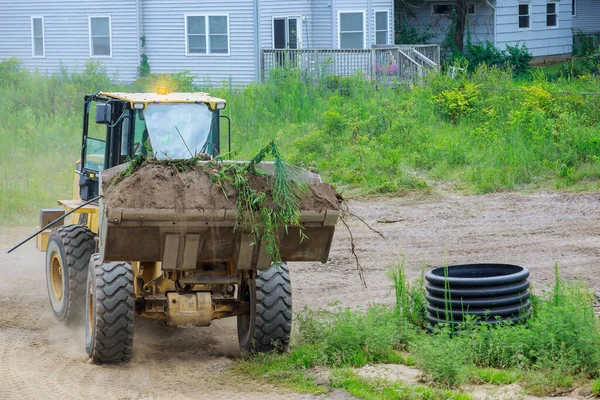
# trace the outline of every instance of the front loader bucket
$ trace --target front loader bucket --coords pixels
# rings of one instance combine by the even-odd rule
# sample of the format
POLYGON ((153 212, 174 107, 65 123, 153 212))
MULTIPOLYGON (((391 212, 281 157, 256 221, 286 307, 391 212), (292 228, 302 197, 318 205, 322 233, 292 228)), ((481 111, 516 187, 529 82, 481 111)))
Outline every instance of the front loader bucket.
MULTIPOLYGON (((107 208, 105 201, 100 200, 100 253, 103 261, 130 261, 151 262, 162 261, 162 270, 195 270, 199 263, 222 262, 233 263, 238 270, 257 269, 261 270, 269 267, 272 261, 264 242, 256 238, 241 226, 236 226, 236 210, 168 209, 151 209, 107 208)), ((298 227, 281 227, 279 234, 279 249, 282 261, 319 261, 323 263, 327 261, 339 213, 337 209, 312 211, 302 211, 300 221, 303 228, 304 240, 298 227)), ((107 170, 102 173, 102 180, 107 180, 114 175, 114 171, 107 170)))

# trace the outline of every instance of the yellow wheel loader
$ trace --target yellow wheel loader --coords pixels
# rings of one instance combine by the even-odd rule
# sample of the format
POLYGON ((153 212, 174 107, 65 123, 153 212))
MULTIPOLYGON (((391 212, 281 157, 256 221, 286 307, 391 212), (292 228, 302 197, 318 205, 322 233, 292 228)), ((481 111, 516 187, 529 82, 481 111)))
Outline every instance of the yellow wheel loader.
MULTIPOLYGON (((288 348, 292 323, 292 293, 287 261, 327 261, 339 211, 335 209, 303 210, 300 217, 302 232, 309 239, 300 241, 300 227, 281 227, 280 246, 281 263, 274 265, 264 243, 236 224, 236 210, 109 207, 103 199, 103 184, 125 169, 129 162, 140 155, 171 159, 187 159, 200 153, 215 157, 221 153, 222 121, 230 119, 220 114, 227 102, 204 93, 163 93, 95 93, 84 98, 81 158, 76 167, 73 199, 57 201, 63 208, 41 210, 41 227, 63 218, 37 236, 37 248, 46 253, 46 273, 49 298, 55 317, 67 324, 84 322, 86 327, 86 349, 92 360, 98 363, 116 363, 128 361, 132 355, 135 319, 140 317, 158 319, 171 326, 208 326, 215 318, 236 317, 241 354, 288 348)), ((320 183, 320 176, 300 169, 304 181, 320 183)))

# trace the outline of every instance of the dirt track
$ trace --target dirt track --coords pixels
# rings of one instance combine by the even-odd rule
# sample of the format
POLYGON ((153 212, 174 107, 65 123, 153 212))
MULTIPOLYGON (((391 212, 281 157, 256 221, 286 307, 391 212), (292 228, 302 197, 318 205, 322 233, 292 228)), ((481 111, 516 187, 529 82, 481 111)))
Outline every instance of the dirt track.
MULTIPOLYGON (((336 300, 343 306, 363 306, 375 302, 392 303, 392 299, 384 271, 404 255, 408 276, 417 277, 422 266, 476 262, 504 262, 530 267, 532 281, 538 290, 552 282, 554 262, 558 262, 562 276, 568 279, 578 276, 586 280, 595 291, 600 291, 600 194, 544 194, 526 195, 504 194, 471 197, 430 195, 352 202, 350 209, 386 236, 386 242, 354 218, 349 221, 357 246, 357 252, 365 271, 368 289, 361 288, 349 248, 349 236, 340 224, 328 264, 292 264, 295 309, 326 307, 336 300)), ((242 381, 226 385, 223 371, 229 367, 237 352, 234 319, 217 322, 209 328, 171 329, 152 321, 137 320, 133 361, 121 366, 96 366, 88 363, 83 344, 84 330, 72 331, 56 323, 48 305, 44 272, 44 256, 30 244, 8 255, 5 250, 34 229, 0 227, 0 326, 0 398, 81 398, 85 397, 120 398, 311 398, 278 392, 275 388, 242 381)))

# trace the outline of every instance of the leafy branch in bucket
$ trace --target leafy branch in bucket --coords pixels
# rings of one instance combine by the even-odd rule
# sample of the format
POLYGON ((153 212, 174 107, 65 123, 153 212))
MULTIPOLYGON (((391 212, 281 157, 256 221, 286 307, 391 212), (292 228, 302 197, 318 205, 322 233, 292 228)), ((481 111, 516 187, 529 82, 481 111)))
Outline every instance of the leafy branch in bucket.
POLYGON ((299 227, 300 241, 307 239, 300 221, 300 198, 309 191, 307 185, 300 179, 293 166, 284 162, 274 141, 271 141, 255 156, 247 163, 231 163, 223 164, 211 174, 211 180, 223 188, 224 182, 228 182, 237 190, 236 211, 236 229, 241 227, 255 237, 254 245, 260 241, 265 244, 266 250, 271 256, 274 262, 281 262, 279 226, 283 226, 286 231, 289 226, 299 227), (267 175, 256 169, 257 165, 270 156, 274 158, 273 169, 273 176, 267 175), (266 178, 267 188, 261 191, 251 188, 250 179, 254 174, 266 178), (270 192, 272 201, 267 197, 270 192))

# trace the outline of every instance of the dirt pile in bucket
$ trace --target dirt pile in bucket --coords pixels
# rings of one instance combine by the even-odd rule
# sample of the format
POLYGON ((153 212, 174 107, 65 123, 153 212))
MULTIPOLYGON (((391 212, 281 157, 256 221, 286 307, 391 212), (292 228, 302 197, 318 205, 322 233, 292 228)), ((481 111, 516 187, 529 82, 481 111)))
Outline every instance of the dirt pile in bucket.
MULTIPOLYGON (((131 171, 117 175, 103 185, 104 202, 108 208, 143 208, 166 209, 236 209, 237 189, 231 182, 234 177, 227 169, 226 164, 214 163, 200 163, 190 168, 183 168, 175 163, 152 159, 148 159, 131 171)), ((299 209, 316 211, 336 209, 340 208, 340 197, 329 183, 306 184, 308 185, 299 197, 299 209)), ((251 169, 246 173, 249 188, 266 196, 266 205, 271 207, 275 204, 272 197, 273 177, 251 169)))

